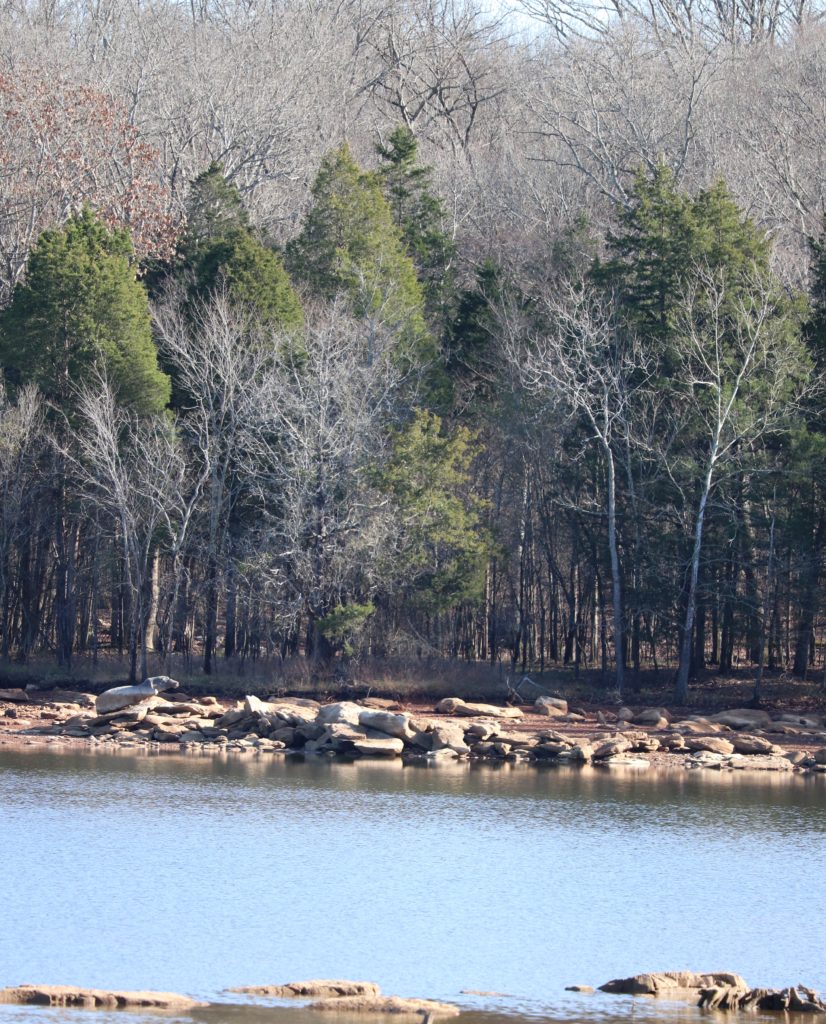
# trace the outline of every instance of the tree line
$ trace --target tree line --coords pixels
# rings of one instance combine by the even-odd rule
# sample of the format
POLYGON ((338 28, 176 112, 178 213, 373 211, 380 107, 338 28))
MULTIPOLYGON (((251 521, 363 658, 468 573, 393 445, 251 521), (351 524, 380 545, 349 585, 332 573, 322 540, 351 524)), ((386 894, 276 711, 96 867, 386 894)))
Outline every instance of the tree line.
POLYGON ((0 80, 5 112, 0 223, 0 361, 6 382, 0 413, 0 631, 5 659, 52 653, 60 664, 122 652, 132 679, 179 657, 211 674, 227 665, 305 657, 316 674, 357 673, 358 656, 463 659, 522 670, 595 669, 618 691, 639 686, 647 670, 673 673, 681 702, 698 672, 751 667, 758 699, 765 671, 825 672, 821 640, 826 508, 821 492, 826 274, 815 139, 807 150, 820 55, 817 9, 617 5, 587 25, 594 8, 530 2, 531 30, 463 3, 317 5, 309 38, 306 5, 68 8, 9 3, 3 31, 11 45, 0 80), (742 168, 744 134, 767 114, 759 87, 733 96, 730 83, 746 73, 806 109, 742 168), (188 80, 167 63, 160 31, 187 34, 188 80), (48 36, 49 75, 34 45, 48 36), (631 79, 646 67, 645 103, 631 79))

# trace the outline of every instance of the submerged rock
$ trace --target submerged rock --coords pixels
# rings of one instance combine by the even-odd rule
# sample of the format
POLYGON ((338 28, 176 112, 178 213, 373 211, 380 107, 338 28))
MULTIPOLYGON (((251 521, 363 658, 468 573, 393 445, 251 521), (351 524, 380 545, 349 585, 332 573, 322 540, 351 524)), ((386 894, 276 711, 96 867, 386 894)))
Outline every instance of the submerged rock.
POLYGON ((420 1019, 429 1015, 435 1018, 459 1016, 460 1010, 456 1005, 423 999, 407 999, 394 996, 347 996, 338 998, 327 999, 311 1003, 308 1008, 315 1011, 324 1012, 366 1014, 389 1014, 416 1017, 420 1019))
POLYGON ((282 998, 338 998, 350 996, 364 996, 375 998, 381 996, 380 988, 376 983, 356 981, 321 979, 298 981, 275 985, 241 986, 225 990, 234 993, 282 998))

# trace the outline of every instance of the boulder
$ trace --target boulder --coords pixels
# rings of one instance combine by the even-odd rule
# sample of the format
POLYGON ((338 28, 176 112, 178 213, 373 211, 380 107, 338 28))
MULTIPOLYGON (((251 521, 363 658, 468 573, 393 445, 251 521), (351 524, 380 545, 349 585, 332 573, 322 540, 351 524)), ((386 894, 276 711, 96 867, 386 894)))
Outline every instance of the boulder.
POLYGON ((278 985, 243 986, 227 989, 228 992, 280 998, 317 998, 322 999, 352 996, 366 996, 374 998, 381 996, 380 988, 377 984, 368 982, 323 979, 319 980, 299 981, 278 985))
POLYGON ((764 754, 776 753, 779 749, 766 738, 747 734, 739 733, 731 736, 731 742, 736 753, 745 755, 764 754))
POLYGON ((460 755, 450 747, 446 747, 435 751, 428 752, 425 756, 428 763, 433 764, 452 763, 456 761, 460 755))
POLYGON ((465 729, 465 739, 472 741, 478 740, 483 742, 491 739, 495 737, 499 734, 500 728, 498 722, 479 722, 473 723, 465 729))
POLYGON ((630 754, 618 754, 610 757, 599 759, 599 765, 603 767, 622 768, 645 769, 650 768, 650 762, 646 759, 642 757, 630 754))
POLYGON ((765 711, 747 708, 737 708, 710 716, 710 721, 731 727, 733 729, 748 729, 761 728, 771 723, 771 716, 765 711))
POLYGON ((463 700, 457 697, 449 697, 441 700, 437 703, 434 710, 440 714, 454 714, 458 708, 466 704, 463 700))
POLYGON ((784 723, 795 724, 808 729, 820 729, 823 725, 823 721, 822 716, 807 714, 807 715, 786 713, 781 715, 775 720, 784 723))
POLYGON ((469 752, 469 747, 466 742, 464 728, 460 723, 448 722, 441 722, 434 725, 430 732, 430 751, 436 751, 447 748, 463 754, 469 752))
POLYGON ((398 714, 387 711, 366 709, 361 711, 359 718, 359 725, 370 728, 403 740, 411 740, 416 732, 411 728, 409 716, 405 714, 398 714))
POLYGON ((122 1009, 151 1009, 175 1011, 183 1011, 208 1005, 185 996, 172 993, 144 991, 115 991, 57 985, 31 985, 28 984, 0 989, 0 1003, 43 1006, 122 1009))
POLYGON ((149 678, 140 684, 111 688, 96 698, 96 708, 98 715, 122 709, 141 702, 161 692, 178 687, 180 683, 166 676, 158 676, 149 678))
POLYGON ((625 753, 631 749, 632 743, 628 740, 621 736, 619 736, 600 744, 594 749, 592 757, 595 761, 625 753))
POLYGON ((688 972, 662 972, 634 976, 629 978, 612 980, 599 987, 601 991, 614 994, 641 995, 663 995, 683 991, 692 991, 695 996, 700 989, 721 985, 730 985, 747 987, 746 982, 739 975, 724 972, 703 974, 688 972))
POLYGON ((380 996, 376 997, 355 995, 327 999, 309 1004, 308 1010, 322 1012, 362 1014, 388 1014, 414 1017, 421 1021, 428 1018, 452 1017, 460 1014, 458 1006, 424 999, 405 999, 394 996, 380 996))
POLYGON ((634 718, 634 713, 632 709, 626 706, 621 706, 618 710, 616 714, 617 721, 630 721, 634 718))
POLYGON ((634 715, 632 719, 633 723, 652 726, 656 728, 665 728, 670 720, 671 716, 669 711, 665 708, 659 707, 650 707, 641 710, 634 715))
POLYGON ((549 696, 540 696, 535 702, 534 707, 537 714, 553 717, 568 714, 568 705, 566 700, 549 696))
POLYGON ((720 736, 712 736, 690 735, 686 738, 686 747, 691 752, 708 751, 715 753, 727 755, 733 753, 735 749, 734 744, 728 740, 720 736))
POLYGON ((520 719, 525 716, 519 708, 507 706, 503 707, 487 704, 462 702, 453 713, 463 717, 488 717, 500 719, 520 719))
POLYGON ((351 702, 338 702, 321 707, 314 718, 317 725, 328 725, 338 723, 343 723, 355 726, 360 725, 360 717, 364 709, 358 704, 351 702))
POLYGON ((396 756, 402 753, 404 746, 404 741, 395 737, 387 736, 383 738, 368 737, 353 741, 353 748, 358 754, 364 757, 381 757, 396 756))

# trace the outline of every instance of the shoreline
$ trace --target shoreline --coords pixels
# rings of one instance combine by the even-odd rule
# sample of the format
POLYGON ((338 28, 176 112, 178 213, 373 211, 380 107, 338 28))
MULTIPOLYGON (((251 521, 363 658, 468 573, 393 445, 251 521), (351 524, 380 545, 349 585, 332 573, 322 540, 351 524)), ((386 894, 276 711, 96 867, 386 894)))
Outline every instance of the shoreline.
POLYGON ((534 767, 579 766, 667 771, 702 770, 810 776, 826 774, 826 722, 817 715, 786 713, 774 720, 766 713, 743 708, 709 717, 698 715, 679 719, 664 708, 568 710, 565 701, 543 698, 546 703, 518 708, 471 704, 449 697, 434 705, 413 705, 378 699, 324 704, 304 698, 279 697, 267 702, 250 695, 240 702, 175 693, 152 696, 108 713, 97 714, 95 695, 58 691, 0 691, 0 746, 58 748, 62 750, 211 756, 328 758, 343 763, 366 759, 407 764, 522 764, 534 767))

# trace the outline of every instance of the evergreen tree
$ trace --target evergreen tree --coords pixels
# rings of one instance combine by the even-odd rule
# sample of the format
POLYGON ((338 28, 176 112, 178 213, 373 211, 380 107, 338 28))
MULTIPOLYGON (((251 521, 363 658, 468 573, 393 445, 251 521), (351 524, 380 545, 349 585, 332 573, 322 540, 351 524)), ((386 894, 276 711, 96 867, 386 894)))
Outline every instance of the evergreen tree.
POLYGON ((282 330, 298 330, 304 322, 299 300, 279 256, 259 241, 252 227, 237 188, 226 180, 220 165, 213 163, 194 181, 189 198, 187 224, 180 249, 184 269, 192 275, 192 295, 203 300, 220 287, 226 288, 233 303, 250 307, 262 322, 282 330))
POLYGON ((73 387, 87 378, 94 366, 103 369, 120 402, 143 414, 161 411, 170 398, 170 380, 159 368, 152 336, 148 300, 144 286, 136 279, 131 241, 124 230, 111 231, 87 208, 70 218, 64 228, 43 232, 29 257, 25 282, 16 287, 11 304, 0 320, 0 360, 13 384, 37 383, 45 397, 67 411, 73 404, 73 387))
POLYGON ((397 338, 398 354, 415 365, 435 361, 436 349, 424 319, 424 297, 413 262, 405 251, 401 233, 394 221, 376 175, 361 170, 345 144, 325 157, 312 189, 313 204, 305 220, 301 233, 287 248, 288 267, 295 276, 307 283, 314 293, 328 299, 342 293, 347 296, 357 317, 378 321, 397 338))
POLYGON ((393 454, 379 476, 380 487, 395 499, 400 520, 405 526, 401 559, 396 566, 397 578, 406 579, 409 599, 421 610, 436 614, 462 602, 477 600, 483 592, 485 567, 492 547, 491 539, 480 520, 483 502, 468 493, 475 438, 466 428, 460 427, 450 436, 444 433, 440 417, 420 410, 408 426, 393 435, 393 454))
POLYGON ((608 235, 609 261, 595 261, 591 274, 597 283, 615 289, 631 326, 646 339, 664 346, 665 371, 669 371, 668 338, 673 326, 673 314, 685 297, 685 287, 696 280, 697 269, 723 274, 733 302, 741 286, 748 288, 753 275, 767 275, 770 246, 766 236, 740 210, 722 181, 692 197, 678 188, 673 172, 660 162, 649 179, 642 170, 637 174, 630 206, 620 211, 620 232, 608 235))
POLYGON ((389 202, 394 222, 401 233, 407 252, 412 258, 425 291, 428 313, 436 320, 445 320, 454 289, 452 265, 456 255, 456 248, 452 239, 444 230, 446 215, 442 202, 431 190, 431 169, 418 163, 418 146, 416 138, 407 126, 401 124, 391 133, 388 146, 378 145, 377 151, 383 162, 378 170, 389 202))

